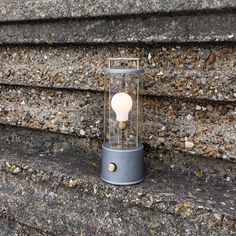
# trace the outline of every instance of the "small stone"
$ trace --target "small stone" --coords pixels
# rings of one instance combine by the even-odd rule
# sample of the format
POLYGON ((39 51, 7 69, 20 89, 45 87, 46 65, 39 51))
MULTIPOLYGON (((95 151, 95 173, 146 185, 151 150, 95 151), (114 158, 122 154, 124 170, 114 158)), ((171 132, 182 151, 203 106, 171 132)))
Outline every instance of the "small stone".
POLYGON ((61 118, 67 118, 68 116, 67 112, 63 111, 65 112, 62 112, 61 116, 63 117, 61 118))
POLYGON ((236 229, 236 224, 234 223, 230 223, 229 226, 230 229, 232 230, 236 229))
POLYGON ((197 173, 196 171, 196 176, 200 178, 204 176, 204 172, 202 171, 198 171, 197 173))
POLYGON ((208 106, 207 104, 207 108, 209 112, 213 112, 214 108, 213 106, 209 104, 208 106))
POLYGON ((174 61, 175 66, 178 67, 180 66, 180 62, 179 59, 175 58, 174 61))
POLYGON ((210 56, 211 54, 211 50, 209 49, 205 49, 202 54, 202 59, 206 61, 210 56))
POLYGON ((222 158, 225 160, 229 159, 228 158, 228 157, 225 153, 222 158))
POLYGON ((219 106, 219 110, 221 114, 222 115, 226 115, 228 111, 228 108, 224 106, 219 106))
POLYGON ((85 136, 86 133, 85 132, 82 128, 80 131, 80 135, 83 136, 85 136))
POLYGON ((73 188, 77 186, 81 183, 80 179, 76 178, 78 179, 71 179, 68 181, 64 181, 63 184, 66 188, 73 188))
POLYGON ((191 209, 192 207, 193 206, 187 203, 184 203, 179 206, 175 208, 175 212, 179 214, 182 218, 186 218, 193 214, 193 211, 191 209))
POLYGON ((79 79, 80 82, 83 82, 85 79, 84 75, 81 75, 79 79))
POLYGON ((152 57, 150 52, 149 54, 148 52, 148 60, 150 61, 152 57))
POLYGON ((147 194, 144 204, 146 206, 144 207, 151 208, 152 204, 153 206, 154 201, 153 196, 152 198, 151 194, 147 194))
POLYGON ((200 139, 199 137, 195 137, 194 140, 195 144, 199 144, 201 140, 200 139))
POLYGON ((163 73, 165 72, 161 71, 157 74, 157 76, 161 76, 165 74, 163 73))
POLYGON ((208 60, 209 65, 210 64, 213 64, 215 62, 216 58, 215 54, 211 54, 208 60))
POLYGON ((223 48, 221 51, 221 56, 224 57, 229 51, 229 49, 227 48, 223 48))
POLYGON ((188 114, 186 118, 188 119, 186 120, 192 120, 193 118, 194 117, 190 114, 188 114))
POLYGON ((222 215, 218 213, 214 213, 213 216, 217 219, 215 220, 221 221, 222 217, 222 215))
POLYGON ((5 164, 7 168, 11 168, 11 166, 9 162, 7 161, 5 164))
POLYGON ((218 114, 216 113, 212 113, 212 115, 210 117, 211 122, 213 122, 213 123, 219 120, 220 118, 218 114))
POLYGON ((173 57, 176 58, 178 57, 178 55, 176 51, 173 51, 172 54, 173 57))
POLYGON ((226 181, 228 181, 228 183, 231 179, 228 175, 226 178, 226 181))
POLYGON ((201 106, 197 105, 196 107, 196 111, 197 109, 198 111, 201 110, 201 106))
POLYGON ((225 149, 229 151, 233 149, 232 145, 231 144, 227 144, 225 147, 225 149))
POLYGON ((21 172, 21 169, 18 167, 14 168, 13 167, 12 172, 13 174, 17 174, 21 172))
POLYGON ((194 147, 194 143, 193 143, 189 141, 185 141, 185 148, 189 148, 189 149, 194 147))
POLYGON ((235 119, 234 115, 229 115, 228 120, 230 122, 234 122, 235 120, 235 119))
POLYGON ((22 166, 23 170, 28 170, 29 168, 29 166, 28 165, 24 165, 22 166))
POLYGON ((159 137, 158 140, 159 143, 164 143, 165 142, 165 138, 161 137, 159 137))

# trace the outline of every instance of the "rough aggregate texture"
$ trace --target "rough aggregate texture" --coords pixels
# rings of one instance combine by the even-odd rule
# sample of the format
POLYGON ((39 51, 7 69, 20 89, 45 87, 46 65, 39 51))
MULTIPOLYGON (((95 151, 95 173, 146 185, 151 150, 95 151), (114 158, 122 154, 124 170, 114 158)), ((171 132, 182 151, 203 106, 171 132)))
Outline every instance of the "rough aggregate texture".
POLYGON ((1 106, 0 110, 1 114, 1 122, 16 125, 32 128, 47 130, 64 133, 74 133, 80 136, 85 136, 91 138, 99 136, 101 137, 103 110, 103 97, 100 93, 94 96, 91 92, 61 91, 39 88, 41 89, 27 87, 23 88, 15 88, 1 87, 1 106))
MULTIPOLYGON (((100 153, 101 149, 102 141, 96 138, 94 139, 79 138, 78 136, 53 132, 25 128, 6 125, 0 125, 0 141, 3 147, 7 148, 14 152, 32 155, 36 155, 42 152, 42 156, 52 153, 56 155, 72 149, 77 153, 76 149, 80 150, 82 149, 89 153, 93 152, 100 153)), ((159 160, 159 162, 169 167, 173 172, 196 176, 202 179, 214 179, 221 183, 226 181, 227 182, 236 180, 236 166, 234 161, 222 161, 221 159, 211 158, 204 158, 200 156, 188 154, 183 155, 177 152, 164 150, 159 148, 155 149, 151 148, 149 145, 145 144, 146 162, 146 166, 153 166, 154 175, 159 165, 154 164, 155 160, 159 160)), ((86 174, 90 173, 90 169, 85 169, 83 173, 86 174)), ((11 168, 9 169, 13 171, 15 169, 11 168)), ((94 165, 93 160, 91 165, 94 165)))
POLYGON ((107 17, 103 18, 79 19, 70 19, 68 18, 55 21, 31 21, 10 23, 2 23, 0 30, 0 44, 68 44, 78 44, 133 43, 151 44, 156 43, 176 43, 199 42, 235 42, 236 38, 236 24, 235 26, 236 17, 234 12, 217 12, 210 13, 202 12, 198 14, 189 14, 168 16, 156 15, 147 15, 124 17, 121 16, 113 18, 107 17))
MULTIPOLYGON (((144 125, 145 129, 143 130, 142 135, 144 142, 155 148, 161 148, 183 152, 188 152, 192 154, 197 154, 209 157, 217 157, 225 159, 235 159, 236 155, 235 145, 236 141, 235 127, 236 121, 236 106, 233 104, 206 104, 202 102, 194 101, 192 102, 172 99, 149 97, 144 97, 143 112, 145 114, 144 125)), ((75 134, 79 137, 96 138, 103 139, 103 97, 101 93, 96 92, 57 90, 41 88, 17 87, 1 86, 0 91, 0 122, 4 124, 16 125, 26 127, 47 130, 69 134, 75 134)))
MULTIPOLYGON (((236 81, 235 77, 236 73, 235 65, 236 61, 236 51, 234 47, 228 47, 224 46, 218 47, 180 47, 176 46, 170 47, 130 47, 98 46, 84 47, 80 46, 74 47, 29 47, 0 47, 0 83, 5 84, 61 88, 71 88, 83 90, 87 90, 104 91, 104 80, 107 76, 102 70, 107 67, 107 57, 140 57, 140 66, 145 69, 145 75, 140 79, 144 81, 144 94, 151 95, 204 99, 219 101, 236 101, 236 81)), ((135 66, 133 63, 128 66, 135 66)))
POLYGON ((34 236, 50 236, 51 234, 43 232, 43 231, 35 229, 29 226, 27 226, 24 224, 19 223, 13 220, 14 219, 9 219, 10 214, 12 216, 10 212, 5 209, 3 209, 3 210, 0 214, 1 215, 3 215, 3 218, 0 218, 0 236, 23 236, 27 235, 34 236))
MULTIPOLYGON (((234 235, 235 231, 235 188, 235 179, 228 181, 223 179, 215 181, 214 178, 203 178, 199 175, 181 174, 169 169, 162 161, 150 156, 146 161, 146 181, 139 185, 124 188, 105 184, 98 179, 99 173, 100 158, 97 152, 75 147, 70 147, 57 153, 39 151, 31 146, 34 150, 30 155, 25 148, 30 144, 24 144, 24 139, 31 133, 32 139, 36 140, 41 137, 39 132, 34 136, 32 131, 21 132, 20 129, 5 127, 2 134, 4 137, 4 132, 16 129, 16 135, 18 132, 18 140, 22 139, 15 150, 11 149, 12 144, 5 141, 4 149, 1 148, 0 166, 1 183, 0 206, 1 212, 5 212, 5 216, 9 223, 21 223, 44 235, 128 235, 157 235, 160 231, 162 235, 197 235, 201 234, 214 235, 234 235)), ((41 131, 41 135, 46 137, 51 135, 41 131)), ((6 132, 5 136, 12 135, 6 132)))
POLYGON ((235 118, 236 105, 231 105, 203 104, 205 103, 162 99, 158 98, 150 99, 144 98, 145 130, 143 134, 146 142, 153 146, 170 150, 187 151, 192 154, 204 155, 210 157, 220 157, 224 159, 235 159, 236 155, 235 145, 236 141, 235 124, 235 118))
POLYGON ((44 1, 46 0, 35 1, 29 0, 22 2, 15 0, 2 0, 0 4, 0 21, 14 21, 42 19, 72 18, 90 17, 94 17, 108 15, 121 15, 134 14, 157 13, 167 13, 171 12, 194 11, 217 10, 232 9, 236 8, 236 5, 234 1, 219 1, 215 0, 213 1, 203 0, 205 1, 195 0, 187 3, 185 0, 168 0, 164 2, 160 0, 132 1, 119 0, 114 3, 114 1, 101 0, 98 2, 82 0, 67 0, 69 1, 58 0, 44 1))

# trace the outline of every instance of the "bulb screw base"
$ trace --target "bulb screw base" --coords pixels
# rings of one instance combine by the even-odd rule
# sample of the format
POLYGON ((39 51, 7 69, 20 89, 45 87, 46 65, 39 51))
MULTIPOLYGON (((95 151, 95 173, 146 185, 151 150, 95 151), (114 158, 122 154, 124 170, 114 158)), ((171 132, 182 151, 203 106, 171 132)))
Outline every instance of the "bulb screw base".
POLYGON ((127 128, 128 124, 128 122, 126 121, 119 121, 118 124, 119 129, 121 130, 125 130, 127 128))

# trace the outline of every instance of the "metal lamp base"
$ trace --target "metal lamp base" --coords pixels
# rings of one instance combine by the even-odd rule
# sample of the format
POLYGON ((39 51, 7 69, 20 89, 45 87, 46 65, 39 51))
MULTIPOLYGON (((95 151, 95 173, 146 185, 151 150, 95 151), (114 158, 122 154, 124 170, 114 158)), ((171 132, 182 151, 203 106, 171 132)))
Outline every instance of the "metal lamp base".
POLYGON ((104 144, 102 147, 103 154, 102 161, 102 168, 101 177, 105 182, 116 185, 131 185, 139 183, 144 180, 144 172, 143 168, 144 158, 143 146, 141 144, 140 148, 131 149, 123 150, 112 149, 107 147, 104 144))

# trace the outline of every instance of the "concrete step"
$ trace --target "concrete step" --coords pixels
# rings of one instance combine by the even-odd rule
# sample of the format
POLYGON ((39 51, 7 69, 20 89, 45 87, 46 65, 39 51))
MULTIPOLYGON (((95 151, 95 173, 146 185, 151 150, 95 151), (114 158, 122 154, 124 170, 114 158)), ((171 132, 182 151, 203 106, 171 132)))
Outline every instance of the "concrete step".
POLYGON ((141 4, 136 1, 129 2, 121 1, 118 3, 102 1, 96 4, 91 1, 69 1, 64 3, 60 0, 53 1, 49 3, 44 3, 27 0, 27 12, 24 6, 13 0, 9 3, 5 1, 1 2, 1 15, 0 44, 45 44, 86 43, 143 43, 147 44, 160 43, 212 42, 224 42, 226 41, 235 42, 236 38, 235 17, 235 4, 232 0, 219 3, 216 1, 195 2, 188 4, 176 0, 163 3, 160 1, 148 0, 141 4))
POLYGON ((205 43, 214 42, 236 42, 236 28, 234 23, 236 19, 235 13, 230 11, 228 12, 220 12, 193 14, 168 16, 151 15, 137 16, 107 18, 75 19, 62 19, 54 21, 40 21, 7 23, 1 24, 0 35, 0 44, 11 44, 15 45, 28 44, 46 44, 50 45, 61 44, 101 44, 114 43, 119 44, 123 43, 134 44, 162 44, 173 43, 177 44, 186 43, 194 43, 201 42, 205 43))
MULTIPOLYGON (((182 98, 201 99, 212 101, 236 102, 236 82, 235 78, 236 74, 235 64, 236 58, 236 49, 226 44, 218 47, 200 45, 196 46, 168 46, 164 47, 152 46, 97 46, 69 46, 51 47, 23 46, 19 47, 15 46, 0 48, 0 83, 3 84, 37 87, 48 87, 58 89, 67 89, 104 91, 104 80, 108 76, 104 73, 103 69, 107 67, 107 57, 140 57, 140 67, 145 68, 145 74, 140 78, 144 83, 144 95, 165 96, 182 98)), ((134 66, 131 62, 128 66, 134 66)))
POLYGON ((0 21, 4 22, 7 21, 18 21, 58 19, 67 18, 83 18, 120 15, 148 14, 166 14, 176 12, 180 13, 200 11, 222 11, 230 9, 235 9, 236 5, 234 1, 212 1, 192 2, 188 3, 184 1, 174 0, 168 0, 164 2, 160 0, 147 0, 142 2, 121 0, 117 2, 101 0, 97 2, 83 0, 77 1, 70 0, 66 1, 60 0, 47 1, 43 2, 39 1, 27 0, 24 4, 13 0, 3 0, 0 4, 0 21), (27 10, 25 7, 27 4, 27 10))
MULTIPOLYGON (((1 148, 0 157, 1 172, 0 199, 0 206, 2 213, 7 211, 8 222, 12 224, 24 225, 46 235, 177 235, 181 234, 190 235, 234 235, 236 219, 235 210, 236 205, 235 196, 235 178, 226 178, 220 175, 198 171, 189 165, 183 169, 180 164, 170 167, 164 159, 168 160, 168 153, 160 155, 158 160, 154 154, 146 158, 146 178, 144 182, 138 185, 125 187, 114 186, 106 184, 99 179, 100 160, 100 153, 94 149, 89 151, 85 144, 80 147, 73 145, 62 148, 55 153, 50 150, 49 143, 56 145, 62 143, 63 137, 45 132, 20 131, 18 133, 18 141, 10 141, 6 138, 1 148), (23 143, 27 136, 32 141, 23 143), (37 148, 44 139, 46 144, 37 148)), ((218 161, 219 169, 227 170, 223 161, 218 161)), ((185 157, 190 165, 190 157, 185 157)), ((235 175, 235 170, 231 172, 231 176, 235 175)), ((236 164, 230 163, 234 168, 236 164)))
MULTIPOLYGON (((215 157, 234 160, 236 157, 235 145, 236 139, 235 130, 236 114, 235 116, 236 107, 235 103, 209 103, 208 101, 188 100, 181 100, 165 97, 153 97, 149 96, 144 98, 143 103, 144 125, 145 129, 142 134, 145 143, 154 147, 163 148, 169 150, 185 152, 210 157, 215 157)), ((73 134, 79 137, 95 138, 102 139, 103 131, 103 94, 99 92, 88 91, 58 90, 47 88, 38 88, 11 86, 0 86, 0 96, 1 102, 0 109, 0 123, 38 129, 48 130, 68 134, 73 134)))

